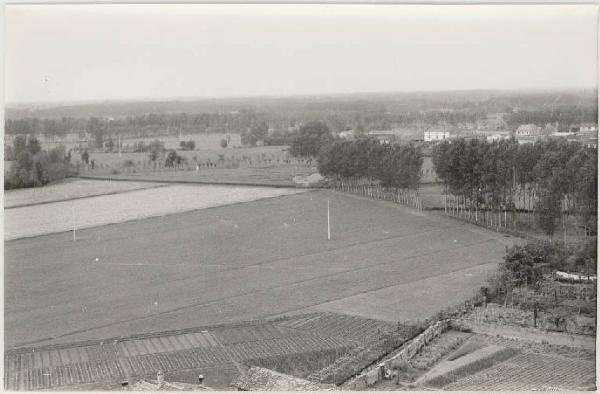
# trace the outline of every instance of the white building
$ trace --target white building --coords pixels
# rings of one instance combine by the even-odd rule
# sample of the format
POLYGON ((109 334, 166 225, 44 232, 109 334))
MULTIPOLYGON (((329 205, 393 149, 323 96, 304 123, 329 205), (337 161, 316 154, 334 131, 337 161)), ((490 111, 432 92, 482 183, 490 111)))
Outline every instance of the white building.
POLYGON ((354 130, 344 130, 346 131, 339 132, 338 135, 340 138, 345 139, 349 139, 353 138, 355 134, 354 130))
POLYGON ((431 130, 427 131, 424 131, 424 142, 441 141, 450 138, 450 132, 448 131, 431 130))
POLYGON ((542 132, 542 128, 533 124, 524 124, 526 125, 521 125, 516 129, 515 134, 516 137, 531 136, 539 136, 542 132))
POLYGON ((597 125, 593 124, 582 124, 581 126, 580 124, 579 131, 582 132, 597 132, 598 130, 598 129, 597 125))
POLYGON ((491 142, 495 141, 504 140, 510 139, 510 132, 506 131, 500 131, 489 134, 486 134, 486 138, 487 142, 491 142))

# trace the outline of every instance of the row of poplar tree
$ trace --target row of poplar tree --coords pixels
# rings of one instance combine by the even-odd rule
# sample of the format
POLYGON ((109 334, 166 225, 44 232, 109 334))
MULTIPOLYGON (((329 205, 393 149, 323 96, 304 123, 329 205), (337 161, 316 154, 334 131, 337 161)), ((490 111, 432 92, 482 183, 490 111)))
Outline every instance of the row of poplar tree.
POLYGON ((318 154, 318 170, 323 175, 340 179, 367 179, 378 181, 384 187, 418 190, 423 159, 423 154, 420 148, 412 145, 382 144, 377 140, 369 138, 360 138, 356 140, 336 140, 325 146, 318 154))
POLYGON ((515 139, 492 142, 459 139, 435 145, 433 152, 433 162, 436 173, 445 186, 446 192, 455 197, 460 197, 462 202, 472 209, 515 211, 532 213, 543 231, 550 236, 555 232, 559 220, 567 215, 574 216, 586 231, 596 228, 597 216, 597 149, 585 146, 579 143, 555 139, 537 142, 533 144, 519 144, 515 139))

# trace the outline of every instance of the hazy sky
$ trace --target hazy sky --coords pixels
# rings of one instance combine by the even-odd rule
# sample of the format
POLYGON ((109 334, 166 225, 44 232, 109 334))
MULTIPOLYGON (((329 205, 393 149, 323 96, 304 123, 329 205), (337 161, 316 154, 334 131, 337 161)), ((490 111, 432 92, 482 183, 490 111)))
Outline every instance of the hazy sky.
POLYGON ((595 87, 597 71, 597 6, 514 6, 292 5, 17 5, 6 7, 5 98, 8 103, 17 102, 212 96, 279 95, 330 93, 500 88, 505 89, 595 87))

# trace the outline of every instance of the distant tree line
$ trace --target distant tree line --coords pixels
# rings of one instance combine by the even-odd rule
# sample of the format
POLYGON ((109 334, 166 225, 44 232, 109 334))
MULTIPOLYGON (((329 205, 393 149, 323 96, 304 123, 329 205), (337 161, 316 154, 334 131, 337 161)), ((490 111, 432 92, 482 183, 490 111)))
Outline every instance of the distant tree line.
POLYGON ((557 108, 547 107, 529 110, 522 110, 508 113, 505 120, 509 127, 513 129, 522 124, 535 124, 541 126, 551 123, 558 123, 558 130, 564 132, 568 131, 571 125, 581 123, 596 123, 598 115, 597 107, 562 106, 557 108))
POLYGON ((41 145, 35 137, 29 136, 17 136, 14 140, 12 146, 5 150, 5 154, 8 158, 13 160, 7 173, 5 173, 4 184, 5 190, 20 188, 24 188, 42 186, 54 181, 56 181, 76 174, 70 163, 71 159, 71 152, 66 152, 65 146, 59 146, 48 151, 42 149, 41 145))
POLYGON ((520 145, 514 140, 506 140, 489 143, 484 141, 459 139, 435 145, 432 156, 435 171, 444 184, 448 193, 461 197, 466 206, 489 210, 525 210, 534 212, 539 225, 547 235, 552 236, 561 217, 566 214, 577 215, 580 223, 587 230, 596 230, 597 178, 597 149, 587 147, 579 143, 557 140, 552 140, 520 145))

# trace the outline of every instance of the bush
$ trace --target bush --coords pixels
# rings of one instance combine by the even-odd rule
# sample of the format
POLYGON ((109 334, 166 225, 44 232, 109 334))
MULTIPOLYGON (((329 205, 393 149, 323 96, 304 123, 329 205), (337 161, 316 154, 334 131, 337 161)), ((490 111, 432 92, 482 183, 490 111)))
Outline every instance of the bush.
POLYGON ((195 141, 191 140, 187 141, 180 141, 180 149, 183 150, 194 150, 195 148, 195 141))
POLYGON ((38 141, 32 136, 25 145, 25 137, 15 138, 12 150, 16 160, 11 167, 10 171, 6 175, 4 181, 4 186, 5 190, 20 188, 35 187, 42 186, 47 184, 76 174, 75 170, 70 164, 70 154, 66 154, 66 150, 64 146, 59 146, 48 151, 42 150, 38 141))

